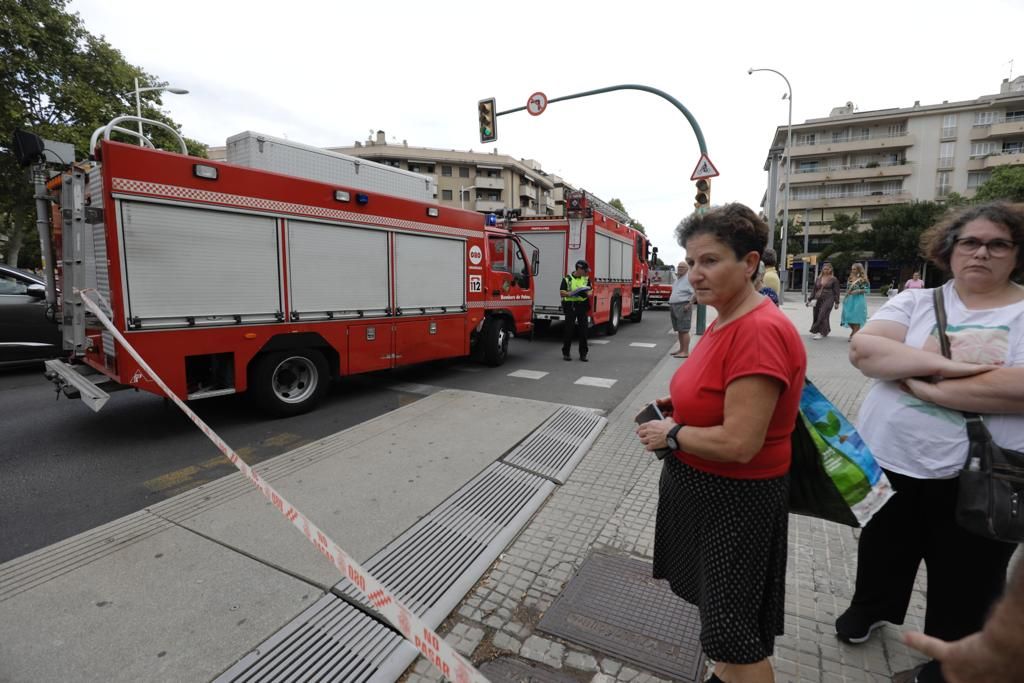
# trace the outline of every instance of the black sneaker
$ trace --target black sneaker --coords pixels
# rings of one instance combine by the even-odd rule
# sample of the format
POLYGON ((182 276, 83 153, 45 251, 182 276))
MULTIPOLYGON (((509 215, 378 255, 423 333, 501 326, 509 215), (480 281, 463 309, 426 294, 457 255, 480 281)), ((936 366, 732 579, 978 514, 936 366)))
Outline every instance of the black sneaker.
POLYGON ((580 359, 580 361, 584 362, 588 362, 588 358, 585 356, 581 356, 580 359))
POLYGON ((886 620, 872 620, 863 614, 851 608, 838 617, 835 623, 836 634, 838 639, 844 642, 852 644, 859 644, 868 640, 872 631, 886 624, 886 620))
POLYGON ((564 361, 571 361, 572 359, 570 355, 565 353, 563 353, 563 357, 562 355, 564 361))

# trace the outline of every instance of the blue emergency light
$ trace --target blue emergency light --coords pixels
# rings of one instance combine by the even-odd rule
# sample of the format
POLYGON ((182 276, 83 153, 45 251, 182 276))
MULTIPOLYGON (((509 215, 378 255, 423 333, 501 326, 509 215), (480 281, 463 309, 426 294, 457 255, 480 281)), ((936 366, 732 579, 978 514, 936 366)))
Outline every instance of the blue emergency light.
POLYGON ((485 221, 486 226, 497 226, 497 216, 492 213, 490 214, 486 214, 486 223, 485 221))

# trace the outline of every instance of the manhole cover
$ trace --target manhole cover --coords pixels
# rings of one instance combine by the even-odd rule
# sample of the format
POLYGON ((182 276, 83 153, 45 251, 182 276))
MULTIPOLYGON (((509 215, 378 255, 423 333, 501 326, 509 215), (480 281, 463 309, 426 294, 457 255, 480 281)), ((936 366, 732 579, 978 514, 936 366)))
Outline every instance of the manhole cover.
POLYGON ((480 666, 480 671, 491 683, 578 683, 577 679, 519 659, 505 657, 489 661, 480 666))
POLYGON ((643 670, 667 676, 676 681, 699 681, 704 675, 704 663, 699 643, 700 623, 698 610, 672 593, 666 582, 653 580, 651 563, 629 558, 595 553, 584 561, 578 572, 544 615, 538 626, 540 630, 593 648, 637 665, 643 670))

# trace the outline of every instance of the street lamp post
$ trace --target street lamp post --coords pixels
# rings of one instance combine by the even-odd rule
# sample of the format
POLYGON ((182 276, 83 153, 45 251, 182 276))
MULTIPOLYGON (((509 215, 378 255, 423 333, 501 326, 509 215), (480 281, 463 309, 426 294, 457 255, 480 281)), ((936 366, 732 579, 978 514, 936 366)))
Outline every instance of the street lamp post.
POLYGON ((140 93, 150 91, 163 91, 171 93, 184 95, 190 92, 185 89, 167 86, 139 88, 139 78, 134 78, 135 88, 136 114, 138 119, 137 123, 139 138, 139 145, 143 147, 143 132, 140 93))
MULTIPOLYGON (((788 93, 782 97, 788 100, 787 136, 785 148, 786 163, 785 192, 783 199, 783 226, 780 234, 781 248, 781 256, 779 262, 779 267, 782 272, 782 291, 784 292, 788 284, 788 272, 785 268, 787 251, 788 216, 790 189, 789 185, 791 177, 791 140, 792 118, 792 89, 787 77, 779 71, 768 68, 748 68, 748 75, 761 71, 768 71, 776 74, 783 78, 787 85, 788 93)), ((805 232, 805 254, 807 247, 807 236, 805 232)), ((771 221, 774 222, 774 215, 771 221)))
POLYGON ((469 190, 476 189, 476 185, 473 185, 464 187, 460 186, 460 209, 464 209, 464 192, 469 190))

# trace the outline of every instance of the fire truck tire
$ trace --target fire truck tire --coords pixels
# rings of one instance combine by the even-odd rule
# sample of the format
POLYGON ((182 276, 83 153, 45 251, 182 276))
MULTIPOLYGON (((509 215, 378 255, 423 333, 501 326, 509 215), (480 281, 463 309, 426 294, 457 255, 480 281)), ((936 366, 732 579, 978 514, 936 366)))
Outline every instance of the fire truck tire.
POLYGON ((322 354, 315 350, 305 349, 266 353, 255 360, 250 380, 250 390, 255 401, 267 413, 276 417, 287 417, 305 413, 316 407, 328 388, 329 376, 327 364, 322 354))
POLYGON ((494 367, 502 365, 508 357, 508 350, 510 335, 505 322, 502 318, 493 317, 487 320, 482 331, 483 357, 484 363, 489 366, 494 367))
POLYGON ((646 304, 640 296, 638 302, 630 316, 630 321, 636 323, 641 322, 646 304))
POLYGON ((617 297, 612 300, 608 323, 606 323, 606 333, 608 337, 617 334, 621 320, 621 299, 617 297))

